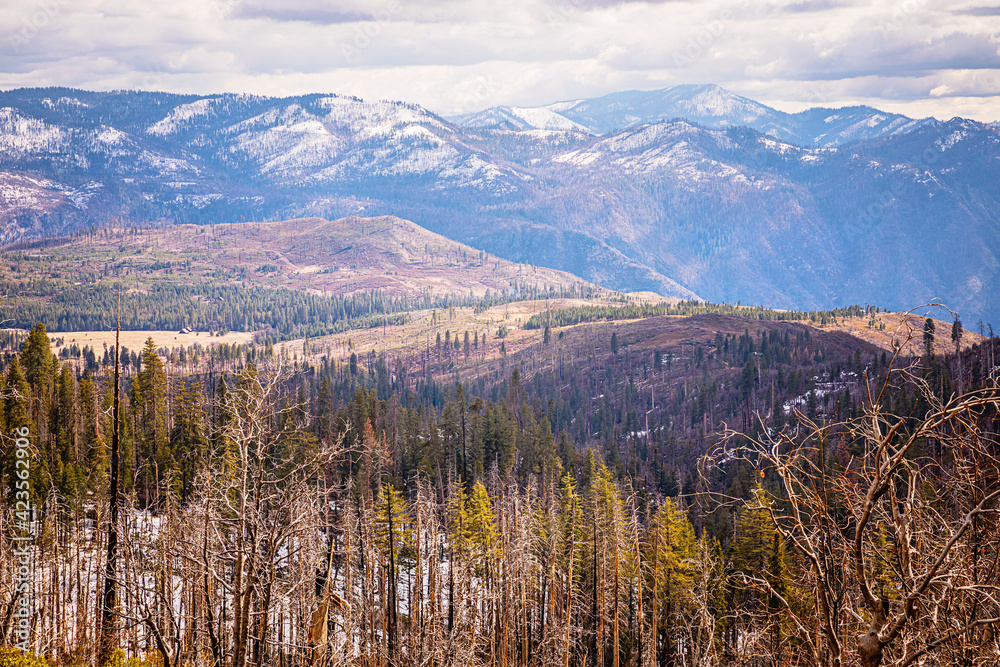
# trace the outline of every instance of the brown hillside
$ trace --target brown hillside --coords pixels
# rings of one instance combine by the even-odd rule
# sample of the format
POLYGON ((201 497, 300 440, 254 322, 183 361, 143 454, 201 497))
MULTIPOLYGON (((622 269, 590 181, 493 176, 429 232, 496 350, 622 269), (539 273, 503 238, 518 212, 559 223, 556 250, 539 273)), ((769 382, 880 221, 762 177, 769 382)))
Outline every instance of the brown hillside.
POLYGON ((389 216, 374 218, 351 217, 333 221, 318 218, 208 226, 182 225, 138 231, 106 230, 57 244, 45 244, 20 250, 30 256, 40 255, 46 271, 72 270, 79 278, 97 278, 108 263, 125 266, 140 289, 159 280, 232 282, 348 295, 379 288, 389 296, 468 296, 508 290, 516 285, 526 288, 562 288, 590 286, 586 282, 567 273, 502 260, 436 234, 400 218, 389 216))

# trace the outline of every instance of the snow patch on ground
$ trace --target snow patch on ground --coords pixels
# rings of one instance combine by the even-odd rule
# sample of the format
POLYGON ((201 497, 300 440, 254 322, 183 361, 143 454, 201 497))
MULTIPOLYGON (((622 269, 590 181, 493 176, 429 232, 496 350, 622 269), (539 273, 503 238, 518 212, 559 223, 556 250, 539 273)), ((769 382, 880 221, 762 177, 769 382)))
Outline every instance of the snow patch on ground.
POLYGON ((951 148, 968 136, 963 130, 957 130, 946 137, 942 139, 938 139, 935 143, 939 148, 941 152, 943 152, 951 148))
POLYGON ((0 109, 0 151, 10 154, 20 154, 36 152, 50 152, 63 153, 71 135, 69 130, 63 128, 50 125, 41 120, 22 115, 12 108, 8 107, 0 109))
POLYGON ((103 184, 96 182, 91 182, 79 188, 74 188, 67 186, 63 186, 59 188, 78 210, 84 210, 87 208, 89 201, 97 192, 103 188, 103 184))
POLYGON ((190 195, 188 198, 193 206, 199 209, 201 209, 213 202, 222 198, 221 193, 210 193, 212 194, 196 195, 190 195))

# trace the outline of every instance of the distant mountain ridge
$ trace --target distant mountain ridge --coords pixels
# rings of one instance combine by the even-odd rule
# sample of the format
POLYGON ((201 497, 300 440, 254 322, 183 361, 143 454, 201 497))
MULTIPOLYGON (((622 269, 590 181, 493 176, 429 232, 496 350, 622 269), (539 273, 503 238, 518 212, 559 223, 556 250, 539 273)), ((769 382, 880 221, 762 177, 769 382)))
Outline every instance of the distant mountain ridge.
POLYGON ((809 309, 864 302, 900 310, 941 297, 973 326, 978 318, 1000 323, 1000 126, 959 119, 885 128, 865 110, 805 113, 796 128, 812 136, 859 137, 841 145, 807 147, 765 132, 774 119, 763 105, 746 104, 715 88, 689 97, 690 119, 668 119, 594 136, 567 124, 626 117, 634 109, 587 101, 553 105, 546 111, 506 116, 526 129, 499 130, 458 126, 414 104, 318 94, 283 98, 237 95, 190 96, 159 93, 96 93, 66 89, 0 91, 0 237, 3 241, 66 233, 118 219, 145 225, 394 215, 411 220, 426 229, 509 260, 567 271, 608 288, 653 291, 669 296, 809 309), (708 127, 710 119, 727 115, 759 126, 708 127))
POLYGON ((684 119, 709 128, 748 127, 778 139, 804 147, 833 147, 849 142, 909 132, 934 121, 930 119, 916 120, 864 106, 835 109, 820 107, 793 114, 783 112, 735 94, 716 85, 681 85, 660 90, 616 92, 597 98, 563 102, 532 108, 502 106, 449 118, 460 125, 481 129, 527 130, 532 129, 574 129, 594 135, 604 135, 639 125, 679 119, 684 119))

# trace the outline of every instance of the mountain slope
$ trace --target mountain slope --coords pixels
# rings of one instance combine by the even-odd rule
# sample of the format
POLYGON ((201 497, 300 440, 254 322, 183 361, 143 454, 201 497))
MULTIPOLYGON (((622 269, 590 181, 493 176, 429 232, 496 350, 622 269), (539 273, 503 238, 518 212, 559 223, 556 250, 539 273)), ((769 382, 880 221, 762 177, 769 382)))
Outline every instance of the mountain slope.
POLYGON ((350 217, 333 221, 317 218, 207 226, 181 225, 128 232, 120 228, 55 240, 19 243, 0 253, 0 264, 6 274, 29 278, 35 264, 42 273, 63 273, 85 283, 103 280, 107 267, 123 257, 137 288, 148 289, 171 282, 212 285, 228 283, 350 296, 378 290, 388 298, 409 298, 415 302, 425 298, 448 297, 460 299, 528 290, 582 293, 602 291, 575 276, 551 269, 519 264, 490 255, 423 229, 410 221, 391 216, 372 218, 350 217))

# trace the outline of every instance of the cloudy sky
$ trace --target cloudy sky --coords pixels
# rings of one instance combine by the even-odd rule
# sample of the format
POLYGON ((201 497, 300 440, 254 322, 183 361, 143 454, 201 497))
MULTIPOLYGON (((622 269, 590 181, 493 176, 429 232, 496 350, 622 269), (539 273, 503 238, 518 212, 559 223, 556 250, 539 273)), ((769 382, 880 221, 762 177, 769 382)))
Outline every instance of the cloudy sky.
POLYGON ((0 88, 61 85, 95 90, 136 89, 193 93, 244 92, 281 96, 319 91, 412 101, 443 114, 472 111, 498 104, 537 105, 628 89, 655 89, 683 83, 714 83, 784 110, 863 103, 913 116, 962 117, 1000 121, 1000 5, 994 0, 663 0, 648 2, 594 0, 3 0, 0 13, 0 88))

